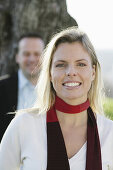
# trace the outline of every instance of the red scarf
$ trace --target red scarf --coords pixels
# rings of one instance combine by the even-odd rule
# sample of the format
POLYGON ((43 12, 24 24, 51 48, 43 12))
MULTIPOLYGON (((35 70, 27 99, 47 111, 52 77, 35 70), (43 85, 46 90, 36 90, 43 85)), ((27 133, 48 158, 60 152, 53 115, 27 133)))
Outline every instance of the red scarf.
POLYGON ((102 170, 101 155, 100 143, 99 138, 96 120, 94 114, 92 110, 89 106, 89 100, 88 100, 84 103, 79 105, 73 106, 66 103, 63 100, 56 96, 55 103, 53 107, 47 112, 47 156, 47 170, 70 170, 67 153, 65 144, 63 136, 58 119, 56 114, 56 110, 58 110, 65 113, 69 113, 73 114, 83 112, 81 111, 87 110, 88 114, 87 129, 87 147, 86 162, 86 166, 85 170, 102 170))

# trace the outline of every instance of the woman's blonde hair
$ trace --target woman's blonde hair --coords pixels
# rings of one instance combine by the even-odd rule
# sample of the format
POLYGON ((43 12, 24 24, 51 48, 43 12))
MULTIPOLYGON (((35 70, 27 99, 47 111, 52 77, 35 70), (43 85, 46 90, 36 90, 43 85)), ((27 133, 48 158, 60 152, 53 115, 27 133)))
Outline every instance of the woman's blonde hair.
POLYGON ((102 113, 103 109, 102 108, 102 94, 103 84, 101 78, 101 72, 100 65, 95 52, 94 48, 87 35, 78 28, 76 27, 71 27, 67 29, 60 32, 53 36, 53 37, 49 43, 44 51, 43 55, 43 59, 41 71, 39 77, 36 88, 38 97, 37 96, 37 100, 34 106, 34 110, 32 107, 31 111, 35 111, 41 113, 48 111, 53 104, 54 104, 55 98, 55 91, 51 83, 50 76, 51 65, 53 57, 53 55, 57 48, 59 44, 63 43, 67 43, 80 42, 87 51, 90 56, 91 56, 92 66, 95 65, 95 78, 88 93, 88 97, 90 101, 90 105, 94 112, 98 113, 96 112, 102 113))

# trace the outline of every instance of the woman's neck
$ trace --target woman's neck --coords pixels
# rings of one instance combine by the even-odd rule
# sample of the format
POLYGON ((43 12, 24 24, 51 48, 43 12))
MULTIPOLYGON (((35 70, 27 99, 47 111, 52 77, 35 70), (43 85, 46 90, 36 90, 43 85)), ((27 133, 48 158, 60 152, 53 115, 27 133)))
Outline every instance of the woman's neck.
POLYGON ((87 110, 84 111, 76 114, 69 114, 61 112, 57 110, 56 109, 56 113, 60 124, 63 124, 64 126, 67 125, 65 126, 75 127, 87 125, 87 110))

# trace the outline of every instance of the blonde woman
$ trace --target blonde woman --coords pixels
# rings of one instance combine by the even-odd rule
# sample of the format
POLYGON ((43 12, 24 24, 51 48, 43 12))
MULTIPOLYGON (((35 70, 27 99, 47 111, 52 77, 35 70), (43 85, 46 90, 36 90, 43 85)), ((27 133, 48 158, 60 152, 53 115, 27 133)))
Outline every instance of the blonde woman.
POLYGON ((101 170, 113 169, 113 122, 101 115, 103 112, 101 99, 102 93, 102 86, 100 70, 100 66, 94 49, 86 34, 75 27, 73 27, 60 32, 54 36, 44 51, 43 57, 42 68, 37 86, 37 91, 38 99, 33 109, 29 109, 24 113, 18 114, 13 120, 6 131, 1 143, 0 152, 0 170, 18 170, 20 167, 24 170, 101 170))

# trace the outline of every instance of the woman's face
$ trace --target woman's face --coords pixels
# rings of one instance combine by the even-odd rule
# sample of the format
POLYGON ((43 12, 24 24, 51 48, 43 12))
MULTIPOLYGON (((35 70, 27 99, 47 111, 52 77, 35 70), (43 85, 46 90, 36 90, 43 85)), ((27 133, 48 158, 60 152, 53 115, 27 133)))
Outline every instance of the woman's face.
POLYGON ((54 54, 53 57, 51 68, 51 81, 55 90, 57 95, 66 102, 73 105, 75 104, 79 104, 86 101, 89 89, 90 89, 92 81, 94 80, 95 76, 95 67, 93 66, 92 65, 90 56, 86 50, 82 45, 80 42, 75 42, 71 43, 63 43, 59 45, 54 54))

